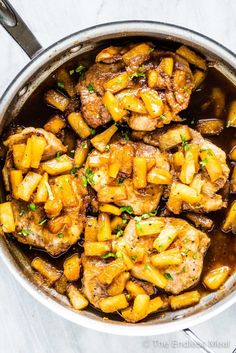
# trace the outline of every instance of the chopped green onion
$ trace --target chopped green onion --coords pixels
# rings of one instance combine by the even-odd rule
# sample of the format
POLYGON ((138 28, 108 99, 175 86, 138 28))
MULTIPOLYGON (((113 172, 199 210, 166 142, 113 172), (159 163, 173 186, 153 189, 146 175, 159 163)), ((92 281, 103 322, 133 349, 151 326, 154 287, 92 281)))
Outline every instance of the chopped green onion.
POLYGON ((31 234, 31 230, 29 229, 23 229, 17 233, 20 235, 26 236, 30 234, 31 234))
POLYGON ((92 84, 90 82, 88 86, 87 87, 87 88, 90 93, 93 93, 94 92, 94 88, 92 84))
POLYGON ((63 82, 57 82, 57 86, 60 88, 64 89, 65 86, 63 82))
POLYGON ((120 209, 121 213, 125 212, 129 214, 132 214, 133 212, 133 208, 130 206, 124 206, 120 207, 120 209))

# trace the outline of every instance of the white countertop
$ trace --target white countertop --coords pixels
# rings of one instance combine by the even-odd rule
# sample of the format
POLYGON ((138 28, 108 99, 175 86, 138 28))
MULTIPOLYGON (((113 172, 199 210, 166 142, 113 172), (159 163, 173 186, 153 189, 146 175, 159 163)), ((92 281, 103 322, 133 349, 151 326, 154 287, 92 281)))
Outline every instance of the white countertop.
MULTIPOLYGON (((36 0, 10 0, 24 20, 44 47, 71 33, 96 24, 101 23, 127 19, 146 19, 178 24, 200 32, 220 42, 236 53, 236 0, 107 0, 36 0)), ((169 352, 173 353, 186 352, 190 353, 199 351, 199 349, 188 345, 188 340, 183 332, 146 338, 122 337, 98 333, 75 325, 61 318, 44 307, 29 295, 12 277, 2 261, 0 259, 0 276, 1 280, 0 291, 0 353, 91 353, 118 353, 127 351, 131 353, 152 352, 169 352)), ((235 330, 236 322, 236 304, 224 313, 209 321, 194 328, 204 341, 215 346, 210 347, 216 352, 232 352, 236 346, 235 330)), ((13 41, 7 33, 0 27, 1 56, 0 61, 0 92, 1 94, 13 78, 29 59, 13 41)))

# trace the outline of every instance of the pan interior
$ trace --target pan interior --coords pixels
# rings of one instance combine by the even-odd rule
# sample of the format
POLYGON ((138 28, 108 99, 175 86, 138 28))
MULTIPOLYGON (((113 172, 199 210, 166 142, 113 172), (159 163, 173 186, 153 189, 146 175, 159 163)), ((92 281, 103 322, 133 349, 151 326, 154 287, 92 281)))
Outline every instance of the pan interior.
MULTIPOLYGON (((47 88, 52 85, 52 74, 59 66, 71 67, 76 66, 80 61, 85 61, 89 64, 93 61, 96 54, 100 49, 109 45, 118 45, 130 42, 151 41, 157 46, 174 50, 181 44, 187 44, 182 40, 178 40, 174 37, 169 36, 168 38, 155 33, 151 36, 147 36, 140 34, 139 36, 129 35, 112 35, 110 39, 108 35, 99 38, 85 41, 82 45, 78 45, 77 50, 74 42, 71 47, 58 53, 45 64, 44 64, 25 81, 19 90, 12 95, 13 97, 0 123, 0 128, 7 126, 13 122, 17 124, 22 124, 26 126, 42 126, 49 116, 47 108, 42 104, 43 94, 47 88)), ((26 278, 34 289, 47 296, 69 310, 73 311, 65 297, 57 293, 55 290, 44 285, 31 269, 30 263, 30 259, 26 251, 11 238, 0 239, 3 256, 8 258, 8 262, 15 268, 19 276, 26 278)), ((204 296, 200 303, 193 307, 173 312, 167 312, 158 314, 139 324, 134 324, 143 326, 166 323, 183 318, 191 317, 202 312, 218 303, 235 290, 236 286, 236 273, 229 278, 222 290, 204 296)), ((214 54, 207 50, 196 45, 192 44, 192 48, 203 53, 211 63, 211 66, 231 83, 229 84, 236 86, 236 79, 231 69, 214 54)), ((103 315, 91 309, 78 313, 77 315, 87 317, 97 321, 103 321, 103 315)), ((115 321, 112 317, 107 322, 117 324, 117 316, 115 321)), ((122 322, 118 323, 122 325, 132 325, 122 322)))

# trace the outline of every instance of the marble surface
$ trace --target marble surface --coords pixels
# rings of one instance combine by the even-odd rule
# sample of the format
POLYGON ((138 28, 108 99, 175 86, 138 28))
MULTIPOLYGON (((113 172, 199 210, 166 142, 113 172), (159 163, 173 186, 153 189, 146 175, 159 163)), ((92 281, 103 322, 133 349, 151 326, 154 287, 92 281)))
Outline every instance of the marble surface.
MULTIPOLYGON (((230 0, 111 0, 48 0, 10 0, 44 47, 65 36, 80 29, 100 23, 128 19, 144 19, 155 20, 177 24, 196 30, 217 40, 236 53, 236 41, 235 37, 236 27, 236 0, 230 0)), ((44 307, 35 300, 14 280, 0 259, 0 276, 1 280, 0 291, 0 353, 75 353, 79 352, 108 353, 117 353, 128 351, 137 353, 146 352, 199 352, 198 348, 191 345, 183 332, 144 338, 121 337, 98 333, 75 325, 61 318, 44 307)), ((232 352, 236 346, 235 332, 236 320, 236 304, 224 313, 209 321, 194 328, 195 332, 216 352, 232 352)), ((15 44, 7 33, 0 27, 1 56, 0 61, 0 95, 16 74, 29 60, 19 47, 15 44)))

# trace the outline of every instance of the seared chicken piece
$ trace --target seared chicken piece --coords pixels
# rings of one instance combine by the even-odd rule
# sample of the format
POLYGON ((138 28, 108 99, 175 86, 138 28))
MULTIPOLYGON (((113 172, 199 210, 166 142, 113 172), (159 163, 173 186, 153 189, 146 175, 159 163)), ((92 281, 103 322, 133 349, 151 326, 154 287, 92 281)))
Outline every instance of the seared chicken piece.
POLYGON ((102 102, 102 95, 104 94, 104 90, 103 86, 106 81, 114 77, 123 71, 123 64, 119 63, 109 64, 98 63, 93 65, 92 65, 86 73, 84 79, 77 84, 76 89, 80 96, 81 102, 81 108, 84 118, 88 124, 90 126, 94 128, 105 124, 111 120, 111 117, 108 111, 102 102))
POLYGON ((22 143, 26 141, 28 137, 35 134, 36 135, 42 136, 44 137, 46 141, 46 145, 42 158, 42 160, 46 160, 53 157, 58 153, 64 153, 67 151, 67 147, 63 145, 61 141, 52 133, 40 128, 37 128, 29 127, 24 129, 19 133, 9 136, 7 140, 3 142, 5 143, 4 144, 7 148, 11 149, 14 144, 17 144, 22 143))

